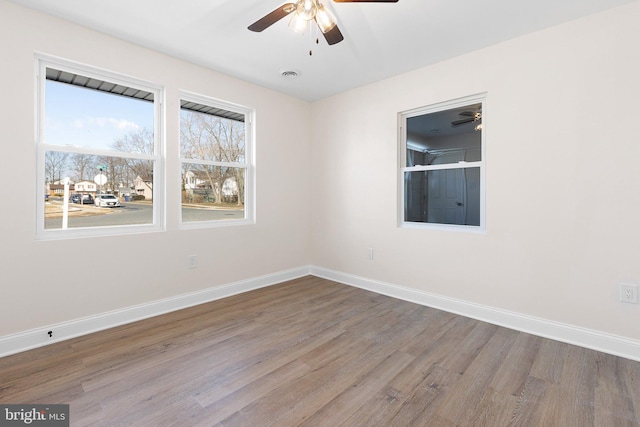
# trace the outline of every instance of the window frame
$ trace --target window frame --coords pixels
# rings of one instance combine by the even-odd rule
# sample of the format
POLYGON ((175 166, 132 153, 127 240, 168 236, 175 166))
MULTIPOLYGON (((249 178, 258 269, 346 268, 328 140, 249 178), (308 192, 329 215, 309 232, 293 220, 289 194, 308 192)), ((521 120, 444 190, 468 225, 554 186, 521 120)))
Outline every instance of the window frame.
POLYGON ((163 86, 115 72, 44 54, 35 54, 35 122, 34 139, 36 151, 36 201, 35 236, 36 240, 54 240, 142 233, 164 231, 166 227, 164 210, 165 202, 165 153, 164 120, 165 91, 163 86), (45 189, 43 184, 46 178, 45 169, 45 155, 47 151, 55 151, 82 154, 154 161, 152 223, 148 224, 131 224, 59 229, 45 229, 45 189), (149 92, 154 95, 154 150, 154 154, 131 153, 105 149, 50 144, 45 141, 46 113, 46 71, 48 67, 53 69, 149 92))
POLYGON ((403 228, 469 232, 474 233, 486 233, 486 168, 487 92, 436 103, 404 111, 398 113, 398 204, 397 209, 398 227, 403 228), (480 167, 480 225, 466 225, 405 221, 405 199, 406 187, 405 175, 409 172, 416 172, 476 168, 480 167), (480 161, 454 163, 433 165, 407 166, 407 119, 419 116, 467 106, 480 103, 482 107, 481 156, 480 161))
MULTIPOLYGON (((178 143, 178 177, 182 178, 182 163, 188 163, 212 166, 243 168, 245 172, 244 181, 245 185, 244 192, 245 197, 244 204, 244 219, 222 219, 184 222, 182 215, 182 196, 178 196, 179 203, 178 207, 179 229, 195 229, 224 227, 256 224, 256 197, 255 150, 255 109, 186 90, 179 90, 179 104, 185 101, 244 115, 245 121, 245 163, 240 163, 195 159, 182 157, 181 143, 178 143)), ((182 107, 180 107, 179 116, 179 128, 181 128, 181 118, 182 107)))

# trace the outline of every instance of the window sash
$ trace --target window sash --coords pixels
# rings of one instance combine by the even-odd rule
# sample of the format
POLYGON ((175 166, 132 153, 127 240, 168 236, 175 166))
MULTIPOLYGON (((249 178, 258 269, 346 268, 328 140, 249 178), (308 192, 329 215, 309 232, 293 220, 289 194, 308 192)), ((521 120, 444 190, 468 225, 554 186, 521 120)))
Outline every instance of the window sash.
POLYGON ((204 160, 198 159, 185 158, 181 158, 180 161, 182 163, 194 164, 210 166, 220 166, 224 167, 243 168, 248 168, 248 164, 246 163, 227 162, 215 161, 204 160))
POLYGON ((461 161, 457 163, 444 164, 436 165, 424 165, 409 167, 404 167, 403 172, 423 171, 436 170, 456 169, 460 169, 478 167, 483 167, 483 161, 477 161, 471 162, 461 161))

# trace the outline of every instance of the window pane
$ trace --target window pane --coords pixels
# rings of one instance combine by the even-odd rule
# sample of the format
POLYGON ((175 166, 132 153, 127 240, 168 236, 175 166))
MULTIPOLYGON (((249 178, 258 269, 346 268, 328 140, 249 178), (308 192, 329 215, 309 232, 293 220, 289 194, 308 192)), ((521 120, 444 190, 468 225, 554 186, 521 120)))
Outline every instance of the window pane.
POLYGON ((181 114, 181 158, 234 163, 245 163, 245 123, 219 116, 182 109, 181 114))
POLYGON ((183 163, 182 170, 182 222, 189 222, 219 220, 245 219, 245 168, 240 168, 183 163))
POLYGON ((414 222, 465 225, 480 226, 480 167, 467 168, 405 172, 405 221, 414 222))
POLYGON ((65 214, 64 201, 68 199, 68 208, 66 212, 67 228, 80 228, 153 223, 153 161, 55 151, 46 151, 45 156, 45 202, 44 217, 45 229, 58 229, 63 228, 65 214), (102 194, 112 194, 117 200, 98 197, 102 194), (65 193, 65 182, 68 178, 68 186, 65 193))
POLYGON ((481 161, 481 144, 482 120, 481 103, 470 105, 407 118, 407 158, 406 167, 457 163, 461 161, 481 161))
POLYGON ((139 99, 50 80, 46 80, 45 120, 45 143, 51 145, 72 146, 95 149, 104 149, 135 153, 153 154, 154 103, 139 99))

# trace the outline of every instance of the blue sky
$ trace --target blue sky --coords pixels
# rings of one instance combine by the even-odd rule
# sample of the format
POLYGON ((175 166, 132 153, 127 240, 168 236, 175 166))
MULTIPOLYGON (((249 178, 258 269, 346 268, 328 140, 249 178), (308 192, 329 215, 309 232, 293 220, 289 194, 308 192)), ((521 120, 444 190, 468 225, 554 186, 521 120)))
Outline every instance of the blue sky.
POLYGON ((90 148, 110 149, 115 140, 135 130, 146 127, 153 130, 153 103, 122 96, 106 93, 58 82, 46 80, 46 119, 45 140, 46 144, 63 145, 69 145, 90 148))

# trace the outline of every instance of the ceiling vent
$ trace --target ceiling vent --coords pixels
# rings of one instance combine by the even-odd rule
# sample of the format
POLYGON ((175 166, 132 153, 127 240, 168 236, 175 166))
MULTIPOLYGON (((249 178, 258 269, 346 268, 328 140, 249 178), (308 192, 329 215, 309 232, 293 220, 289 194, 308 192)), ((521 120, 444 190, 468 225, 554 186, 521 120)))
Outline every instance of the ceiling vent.
POLYGON ((282 77, 288 80, 291 80, 297 78, 299 75, 300 74, 296 71, 291 70, 287 70, 281 72, 282 77))

